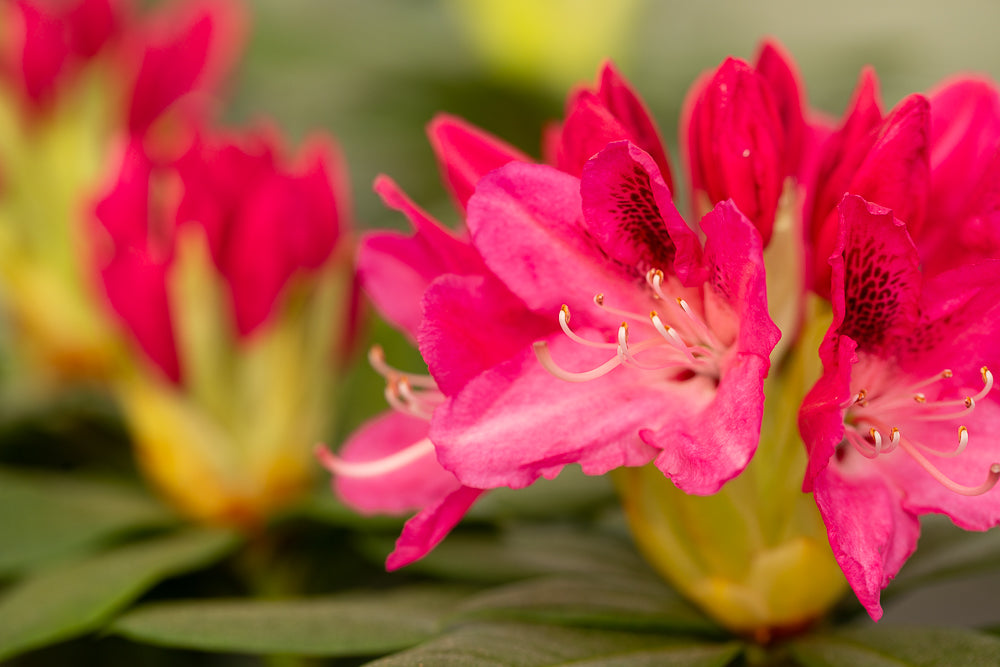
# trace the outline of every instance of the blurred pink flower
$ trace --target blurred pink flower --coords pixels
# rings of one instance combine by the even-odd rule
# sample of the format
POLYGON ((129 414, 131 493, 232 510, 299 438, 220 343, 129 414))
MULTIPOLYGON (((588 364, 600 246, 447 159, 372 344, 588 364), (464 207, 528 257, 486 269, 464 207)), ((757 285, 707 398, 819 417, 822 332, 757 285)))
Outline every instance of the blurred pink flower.
POLYGON ((0 10, 6 33, 1 35, 5 48, 0 53, 0 73, 17 85, 31 104, 40 110, 55 102, 63 85, 99 56, 106 56, 127 87, 125 121, 132 132, 142 135, 164 111, 183 96, 213 87, 233 62, 241 41, 243 17, 237 6, 227 0, 190 0, 169 4, 156 11, 137 18, 128 0, 75 0, 71 2, 47 2, 36 0, 16 0, 0 10))
POLYGON ((277 138, 261 130, 236 136, 195 136, 188 150, 172 163, 157 165, 135 141, 128 147, 114 185, 96 207, 97 218, 111 243, 97 246, 106 252, 99 258, 102 279, 112 306, 150 360, 175 382, 182 382, 184 373, 173 338, 173 317, 167 295, 166 276, 174 259, 177 231, 186 225, 197 225, 203 230, 215 268, 229 289, 234 335, 245 339, 271 318, 294 276, 319 270, 347 229, 344 188, 335 193, 333 183, 342 186, 345 178, 331 143, 320 138, 307 145, 292 164, 285 164, 277 138))

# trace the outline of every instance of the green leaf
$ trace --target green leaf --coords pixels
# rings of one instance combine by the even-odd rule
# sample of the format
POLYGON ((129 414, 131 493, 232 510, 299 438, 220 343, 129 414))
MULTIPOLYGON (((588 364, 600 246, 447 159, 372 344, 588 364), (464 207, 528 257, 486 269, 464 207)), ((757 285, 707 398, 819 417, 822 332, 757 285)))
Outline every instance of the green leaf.
POLYGON ((849 630, 824 635, 801 638, 789 645, 790 654, 806 667, 832 667, 844 665, 855 667, 950 667, 956 665, 970 667, 980 665, 984 667, 997 665, 1000 660, 1000 639, 983 633, 957 628, 925 628, 888 626, 849 630))
POLYGON ((99 628, 116 612, 162 579, 209 564, 222 556, 237 544, 235 536, 228 532, 207 529, 189 531, 118 548, 101 554, 39 572, 17 582, 0 596, 0 659, 76 636, 99 628))
POLYGON ((494 521, 500 518, 511 517, 525 519, 561 518, 590 513, 615 502, 616 495, 608 476, 589 476, 584 474, 578 466, 568 466, 553 480, 540 479, 530 486, 517 490, 502 488, 493 490, 474 504, 468 515, 469 519, 494 521))
POLYGON ((471 619, 495 619, 613 629, 718 635, 724 632, 654 576, 633 576, 613 575, 590 577, 558 575, 523 581, 488 590, 473 596, 460 606, 457 617, 471 619))
POLYGON ((922 530, 918 548, 893 581, 883 592, 883 599, 929 584, 955 578, 967 577, 971 574, 1000 570, 1000 529, 981 532, 965 531, 955 526, 943 516, 927 516, 922 522, 922 530))
POLYGON ((426 558, 408 566, 408 570, 456 580, 492 583, 505 582, 547 574, 564 573, 583 573, 597 575, 648 571, 648 567, 628 542, 614 535, 592 529, 588 531, 564 527, 521 525, 498 532, 468 532, 452 534, 426 558))
POLYGON ((328 656, 377 655, 410 647, 435 635, 441 630, 440 618, 468 594, 467 590, 416 587, 385 592, 359 592, 319 598, 275 601, 250 601, 244 600, 172 602, 141 607, 118 619, 112 627, 112 631, 137 641, 179 648, 238 653, 328 656))
POLYGON ((463 626, 413 649, 370 663, 369 667, 399 667, 417 665, 433 665, 438 667, 552 667, 563 665, 594 667, 634 667, 660 665, 682 667, 721 667, 733 661, 743 648, 738 643, 714 644, 687 639, 670 639, 650 634, 638 634, 587 629, 506 623, 463 626))
POLYGON ((176 521, 176 517, 150 497, 137 490, 103 480, 87 480, 67 475, 45 474, 0 469, 0 576, 22 572, 54 560, 72 555, 109 539, 140 528, 165 525, 176 521))

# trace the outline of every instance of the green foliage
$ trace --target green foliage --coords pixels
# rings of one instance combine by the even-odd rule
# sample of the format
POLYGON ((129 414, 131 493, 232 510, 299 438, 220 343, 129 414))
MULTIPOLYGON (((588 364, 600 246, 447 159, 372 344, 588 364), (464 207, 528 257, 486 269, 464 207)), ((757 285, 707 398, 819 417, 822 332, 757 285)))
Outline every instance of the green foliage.
POLYGON ((791 655, 804 667, 833 667, 843 665, 855 667, 950 667, 956 665, 971 667, 996 665, 1000 660, 1000 639, 986 634, 964 629, 954 628, 871 627, 857 630, 847 630, 795 640, 789 647, 791 655))
POLYGON ((616 667, 658 665, 684 667, 721 667, 731 662, 742 649, 739 643, 713 644, 671 640, 653 635, 580 629, 540 625, 524 625, 511 623, 462 626, 418 648, 372 663, 372 667, 399 667, 417 665, 433 665, 443 667, 554 667, 560 665, 616 667))
POLYGON ((192 530, 121 547, 100 554, 35 572, 6 589, 0 599, 0 659, 97 629, 123 607, 164 578, 202 567, 219 559, 238 543, 228 531, 192 530))
POLYGON ((407 648, 436 635, 443 627, 441 618, 467 591, 450 588, 412 587, 381 591, 358 591, 343 595, 289 600, 259 601, 235 600, 187 601, 156 604, 138 608, 120 618, 112 627, 112 631, 134 640, 165 646, 236 653, 309 655, 320 656, 356 655, 376 655, 407 648))
POLYGON ((66 557, 94 547, 102 542, 135 530, 165 525, 177 521, 175 516, 140 490, 111 480, 89 479, 61 474, 30 473, 0 468, 0 576, 19 573, 56 559, 66 557))

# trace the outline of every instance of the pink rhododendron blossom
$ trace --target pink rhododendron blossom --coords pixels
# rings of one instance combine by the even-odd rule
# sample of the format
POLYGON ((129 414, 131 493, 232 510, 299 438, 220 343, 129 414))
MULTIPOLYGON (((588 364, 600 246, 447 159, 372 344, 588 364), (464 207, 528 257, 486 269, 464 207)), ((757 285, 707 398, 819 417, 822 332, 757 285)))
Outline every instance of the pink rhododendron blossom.
MULTIPOLYGON (((720 202, 701 222, 702 241, 674 207, 666 152, 645 107, 612 65, 604 66, 597 88, 581 88, 569 98, 566 121, 547 132, 545 151, 554 167, 530 164, 517 149, 452 117, 440 116, 428 129, 446 181, 467 217, 467 230, 451 234, 413 204, 386 178, 375 184, 388 205, 407 214, 415 234, 375 233, 363 240, 358 263, 364 287, 384 315, 418 342, 431 376, 412 375, 387 366, 376 349, 372 362, 388 380, 387 399, 401 412, 430 421, 430 433, 411 420, 405 430, 393 416, 379 418, 360 431, 337 456, 321 450, 320 459, 338 477, 335 486, 343 500, 366 511, 421 510, 406 528, 389 563, 395 568, 423 556, 442 538, 481 491, 502 486, 523 487, 577 462, 589 475, 652 461, 679 486, 692 493, 711 493, 743 469, 757 445, 763 398, 761 384, 779 333, 766 312, 761 236, 732 202, 720 202), (374 440, 396 432, 403 440, 375 445, 374 440), (426 469, 432 456, 444 466, 437 475, 426 469)), ((769 60, 769 72, 784 93, 790 84, 769 60)))
POLYGON ((142 134, 172 104, 185 95, 215 85, 231 63, 239 45, 242 19, 235 5, 221 0, 194 0, 172 4, 142 17, 135 17, 130 3, 125 0, 76 0, 69 2, 48 2, 33 0, 18 0, 0 8, 0 18, 7 26, 0 55, 0 74, 17 85, 32 105, 42 108, 54 102, 60 88, 100 55, 104 55, 128 88, 126 122, 132 132, 142 134))
MULTIPOLYGON (((437 381, 447 388, 461 383, 491 363, 504 360, 553 328, 552 318, 526 315, 523 303, 493 275, 471 243, 465 230, 452 234, 409 200, 390 180, 382 176, 374 186, 387 205, 406 214, 414 229, 413 236, 383 232, 370 234, 361 242, 357 269, 368 294, 383 315, 416 342, 423 318, 422 298, 432 283, 440 279, 439 291, 472 289, 485 295, 481 316, 495 321, 491 333, 476 325, 468 310, 456 310, 452 319, 453 334, 464 329, 470 340, 482 342, 485 335, 494 334, 486 343, 454 349, 463 362, 438 371, 437 381), (495 318, 503 313, 503 326, 495 318)), ((387 397, 399 410, 424 420, 423 431, 410 422, 413 432, 388 453, 389 443, 375 444, 371 441, 391 432, 393 416, 381 416, 357 434, 336 457, 320 448, 320 459, 339 481, 334 487, 345 501, 364 511, 422 510, 408 524, 387 564, 393 570, 423 556, 446 535, 482 491, 459 484, 452 474, 441 468, 431 474, 426 463, 437 459, 426 447, 430 416, 444 398, 433 379, 407 374, 387 366, 376 351, 374 364, 388 380, 387 397), (372 460, 369 448, 388 452, 380 475, 370 472, 378 467, 359 468, 353 464, 372 460), (383 484, 380 476, 391 475, 392 485, 383 484), (428 474, 438 481, 428 484, 428 474)), ((669 165, 657 130, 644 106, 615 68, 610 63, 603 67, 596 88, 580 88, 568 99, 566 123, 548 130, 545 148, 549 161, 578 177, 585 161, 609 141, 630 139, 652 153, 669 181, 669 165)), ((509 163, 531 160, 508 143, 455 117, 440 114, 427 128, 445 182, 463 212, 479 180, 486 174, 509 163)), ((434 347, 435 333, 428 329, 422 336, 434 347)))
POLYGON ((182 225, 198 225, 203 230, 214 265, 228 287, 235 335, 246 338, 269 320, 295 274, 317 270, 331 254, 343 231, 344 196, 335 196, 332 185, 344 178, 331 145, 323 139, 307 146, 293 165, 285 166, 276 139, 265 133, 249 133, 239 137, 196 137, 188 150, 170 165, 156 165, 137 142, 129 146, 114 184, 95 209, 107 239, 100 261, 102 279, 111 304, 148 358, 174 381, 182 381, 184 372, 175 349, 173 321, 166 294, 166 278, 175 254, 174 242, 182 225))
POLYGON ((831 260, 833 321, 820 350, 825 372, 803 402, 799 423, 810 456, 804 488, 814 492, 836 557, 858 597, 874 619, 881 617, 879 595, 915 548, 919 530, 918 515, 931 512, 944 513, 964 529, 983 530, 1000 523, 1000 492, 992 490, 1000 476, 1000 452, 990 437, 1000 425, 1000 408, 992 391, 993 375, 988 369, 1000 360, 994 332, 1000 313, 1000 262, 991 260, 957 267, 930 277, 922 271, 919 253, 904 223, 889 210, 849 194, 839 206, 839 237, 831 260))

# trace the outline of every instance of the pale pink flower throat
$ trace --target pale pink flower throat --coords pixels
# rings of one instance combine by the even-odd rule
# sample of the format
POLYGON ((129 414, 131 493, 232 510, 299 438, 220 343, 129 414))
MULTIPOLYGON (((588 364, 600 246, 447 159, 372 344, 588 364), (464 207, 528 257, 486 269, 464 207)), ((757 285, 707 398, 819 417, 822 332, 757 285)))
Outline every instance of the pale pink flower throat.
POLYGON ((668 295, 663 272, 652 268, 645 277, 654 301, 663 303, 665 307, 663 316, 655 310, 645 315, 608 306, 602 293, 596 294, 593 300, 596 306, 623 319, 616 332, 615 342, 595 341, 583 337, 570 328, 571 313, 568 305, 562 305, 558 316, 560 327, 568 338, 582 346, 615 351, 612 357, 592 369, 581 372, 567 371, 554 361, 545 340, 534 343, 534 351, 541 365, 555 377, 571 382, 584 382, 600 378, 620 366, 627 366, 645 371, 689 371, 718 379, 720 373, 718 359, 726 348, 713 333, 702 317, 684 299, 668 295), (632 335, 637 329, 647 335, 635 343, 632 335))
POLYGON ((992 373, 984 366, 980 370, 983 386, 978 393, 957 399, 943 398, 928 400, 925 390, 938 383, 953 378, 953 372, 947 369, 931 377, 909 385, 898 391, 872 392, 861 389, 842 406, 845 410, 845 439, 862 455, 871 459, 890 453, 899 448, 908 454, 937 481, 954 493, 970 496, 980 495, 992 489, 1000 479, 1000 463, 991 463, 985 480, 977 486, 968 486, 955 482, 934 465, 926 455, 942 458, 954 458, 964 453, 969 443, 969 431, 965 425, 958 426, 958 444, 948 449, 938 449, 908 436, 898 427, 890 424, 957 420, 968 415, 975 409, 977 401, 984 399, 992 389, 994 380, 992 373))

